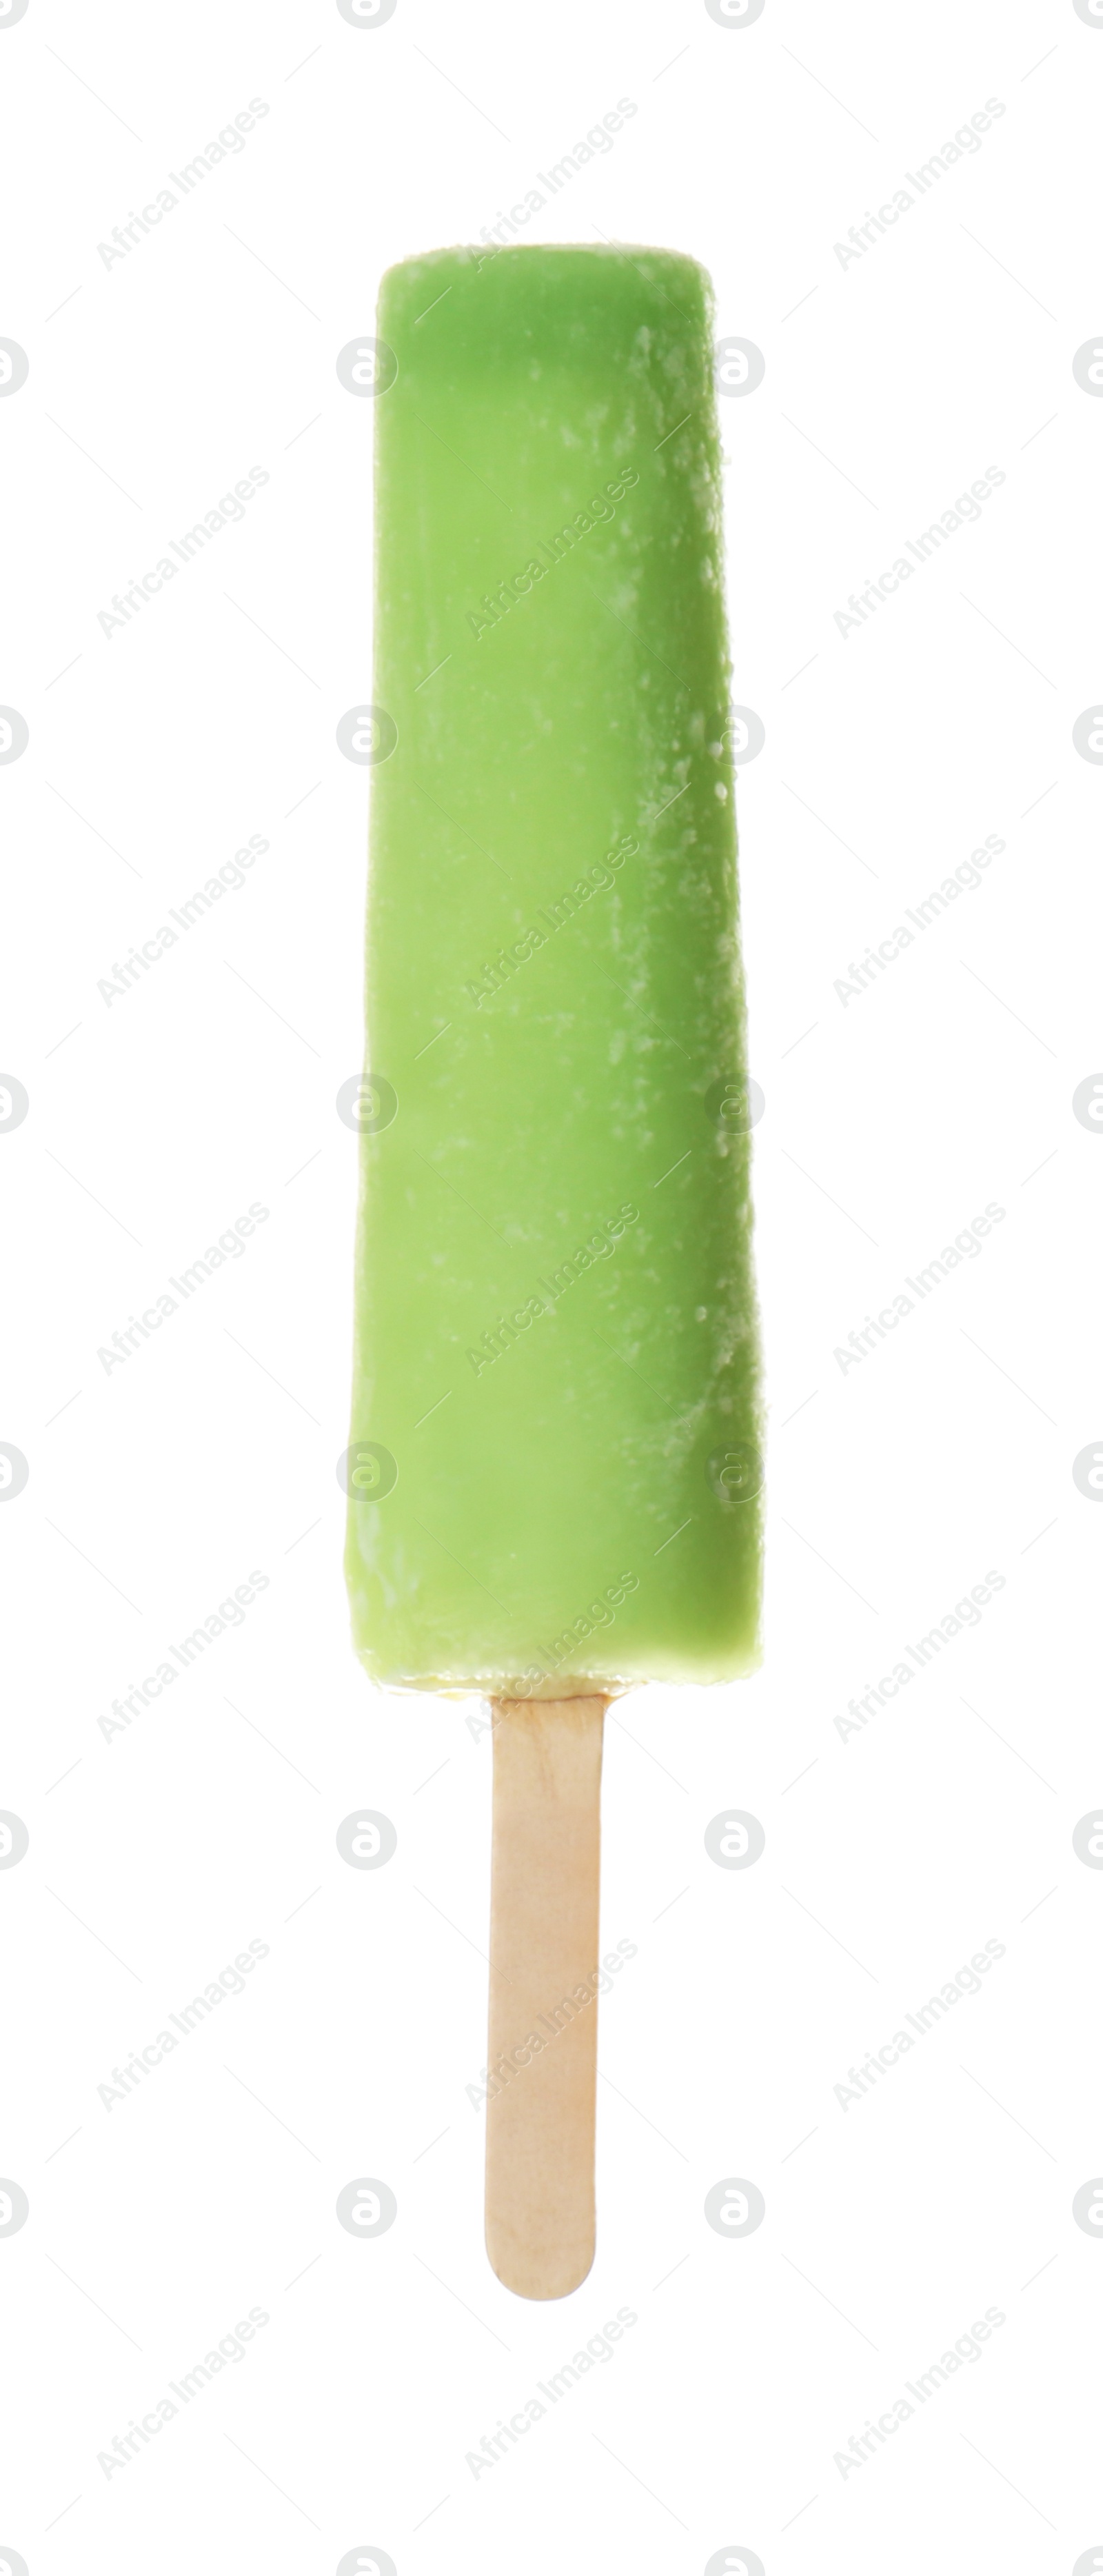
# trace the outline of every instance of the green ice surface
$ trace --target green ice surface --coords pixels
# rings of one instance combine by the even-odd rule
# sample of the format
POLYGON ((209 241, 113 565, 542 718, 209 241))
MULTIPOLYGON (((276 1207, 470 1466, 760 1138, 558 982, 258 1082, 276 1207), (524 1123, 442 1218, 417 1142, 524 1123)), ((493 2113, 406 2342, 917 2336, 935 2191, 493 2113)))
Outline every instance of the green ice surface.
POLYGON ((689 257, 642 248, 536 247, 435 252, 392 268, 380 289, 374 399, 376 544, 374 717, 357 739, 372 750, 366 1029, 346 1568, 356 1648, 378 1682, 560 1696, 598 1682, 727 1680, 756 1662, 761 1542, 759 1357, 753 1279, 740 948, 709 277, 689 257))

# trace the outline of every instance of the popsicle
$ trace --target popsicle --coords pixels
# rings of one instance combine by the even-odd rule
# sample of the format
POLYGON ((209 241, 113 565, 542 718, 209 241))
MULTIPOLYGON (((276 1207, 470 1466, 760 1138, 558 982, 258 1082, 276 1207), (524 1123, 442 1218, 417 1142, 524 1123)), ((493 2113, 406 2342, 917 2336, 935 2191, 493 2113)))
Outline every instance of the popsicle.
POLYGON ((375 1683, 483 1697, 493 1706, 494 1776, 486 2229, 493 2268, 522 2296, 559 2297, 584 2278, 593 2256, 599 1801, 603 1715, 611 1699, 641 1682, 724 1683, 758 1660, 762 1464, 758 1334, 751 1257, 750 1145, 737 887, 710 281, 691 258, 645 248, 450 249, 403 262, 382 280, 374 368, 376 567, 366 1014, 346 1568, 356 1649, 375 1683))

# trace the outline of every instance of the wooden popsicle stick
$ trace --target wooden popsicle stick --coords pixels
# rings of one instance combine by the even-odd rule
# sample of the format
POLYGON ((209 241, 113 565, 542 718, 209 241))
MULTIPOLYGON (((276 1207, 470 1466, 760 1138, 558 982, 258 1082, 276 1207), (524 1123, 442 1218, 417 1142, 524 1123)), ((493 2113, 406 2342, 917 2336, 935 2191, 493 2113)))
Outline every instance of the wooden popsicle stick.
POLYGON ((493 1701, 494 1753, 489 2079, 493 2087, 496 2061, 505 2057, 512 2071, 487 2104, 486 2241, 490 2262, 501 2281, 521 2297, 561 2298, 582 2283, 592 2264, 595 2238, 594 2163, 599 1915, 600 1785, 605 1697, 596 1695, 541 1702, 493 1701))

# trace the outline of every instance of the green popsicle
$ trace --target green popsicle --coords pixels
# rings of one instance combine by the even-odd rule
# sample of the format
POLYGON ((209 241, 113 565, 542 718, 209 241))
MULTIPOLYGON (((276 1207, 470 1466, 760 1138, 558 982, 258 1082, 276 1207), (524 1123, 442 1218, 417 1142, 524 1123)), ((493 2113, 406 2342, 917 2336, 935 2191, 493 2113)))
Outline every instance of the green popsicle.
POLYGON ((384 278, 377 324, 375 714, 358 738, 373 754, 366 1042, 347 1570, 356 1648, 378 1682, 552 1699, 644 1681, 724 1681, 756 1661, 760 1552, 758 1347, 750 1253, 749 1146, 726 653, 709 280, 697 263, 675 253, 567 246, 442 252, 404 262, 384 278))
POLYGON ((487 2135, 487 2246, 500 2279, 525 2297, 562 2296, 584 2278, 593 2256, 599 1804, 603 1713, 610 1698, 637 1681, 726 1681, 756 1661, 760 1581, 760 1396, 750 1241, 748 1088, 746 1073, 708 280, 696 263, 670 252, 539 248, 444 252, 404 263, 383 280, 377 341, 356 360, 376 395, 375 704, 344 719, 338 738, 374 765, 352 1434, 341 1475, 351 1498, 346 1565, 356 1646, 372 1678, 390 1685, 486 1693, 494 1710, 494 1823, 487 2135))

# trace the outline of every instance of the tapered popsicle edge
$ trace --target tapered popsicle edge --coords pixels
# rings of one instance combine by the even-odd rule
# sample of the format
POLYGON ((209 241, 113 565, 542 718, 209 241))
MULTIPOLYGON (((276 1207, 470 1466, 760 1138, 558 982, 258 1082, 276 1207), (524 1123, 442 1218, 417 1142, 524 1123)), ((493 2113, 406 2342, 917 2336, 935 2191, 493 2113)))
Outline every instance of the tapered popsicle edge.
POLYGON ((492 1701, 494 1762, 488 2080, 493 2088, 487 2105, 486 2242, 491 2265, 505 2286, 527 2299, 561 2298, 580 2285, 592 2266, 595 2241, 594 2163, 599 1919, 600 1787, 605 1694, 542 1702, 492 1701))

